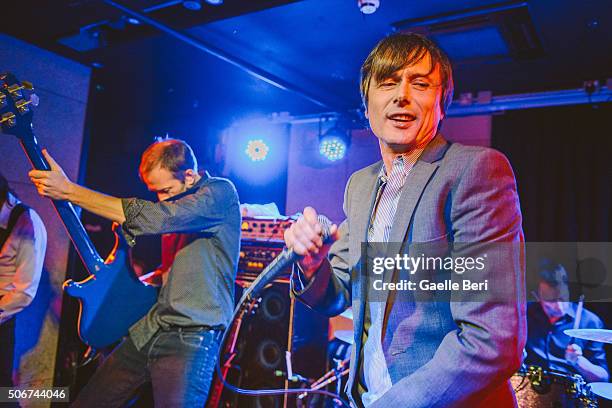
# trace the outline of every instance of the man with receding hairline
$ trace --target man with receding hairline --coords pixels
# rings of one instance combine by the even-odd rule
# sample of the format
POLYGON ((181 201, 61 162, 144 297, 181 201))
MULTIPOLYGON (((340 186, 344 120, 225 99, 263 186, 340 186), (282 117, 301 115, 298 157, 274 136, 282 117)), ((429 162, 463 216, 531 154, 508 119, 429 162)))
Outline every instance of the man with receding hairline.
POLYGON ((42 151, 51 166, 51 171, 31 170, 30 177, 41 195, 58 200, 67 200, 89 211, 120 224, 130 246, 140 235, 162 235, 161 265, 155 274, 163 281, 158 299, 147 315, 130 328, 129 334, 104 362, 78 396, 74 407, 116 407, 124 405, 136 389, 144 382, 151 380, 156 407, 186 407, 203 406, 208 395, 223 329, 229 325, 234 305, 234 282, 238 263, 241 219, 237 192, 229 180, 210 176, 205 172, 200 173, 195 156, 190 146, 181 139, 157 139, 142 155, 139 171, 140 177, 150 191, 157 195, 158 202, 133 198, 121 199, 97 192, 71 182, 49 154, 42 151))
POLYGON ((361 72, 361 93, 372 132, 378 139, 382 160, 353 174, 347 183, 344 199, 345 220, 339 227, 331 226, 332 244, 323 244, 320 235, 322 229, 314 209, 307 206, 302 216, 285 234, 286 245, 303 257, 292 275, 292 291, 299 299, 320 312, 335 316, 352 305, 354 318, 355 335, 347 392, 353 407, 508 407, 517 405, 509 379, 519 366, 525 338, 525 312, 524 261, 519 252, 501 250, 490 259, 485 278, 503 288, 507 299, 485 301, 417 302, 402 294, 374 299, 361 260, 362 243, 369 248, 376 243, 447 245, 453 243, 522 243, 521 215, 513 172, 505 156, 491 149, 448 143, 438 131, 452 100, 453 90, 452 70, 448 58, 432 41, 418 34, 401 33, 392 35, 379 42, 364 62, 361 72))

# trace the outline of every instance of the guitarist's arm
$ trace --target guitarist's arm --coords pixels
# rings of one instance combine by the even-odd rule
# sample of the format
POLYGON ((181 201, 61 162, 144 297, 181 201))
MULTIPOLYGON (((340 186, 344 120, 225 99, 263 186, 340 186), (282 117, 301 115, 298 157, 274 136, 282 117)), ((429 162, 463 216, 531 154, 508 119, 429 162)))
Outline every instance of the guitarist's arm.
POLYGON ((121 224, 125 222, 125 217, 121 199, 98 192, 79 185, 70 181, 65 174, 63 170, 45 149, 42 152, 51 167, 50 171, 33 170, 29 172, 29 177, 35 185, 40 195, 56 200, 66 200, 86 210, 102 217, 121 224))

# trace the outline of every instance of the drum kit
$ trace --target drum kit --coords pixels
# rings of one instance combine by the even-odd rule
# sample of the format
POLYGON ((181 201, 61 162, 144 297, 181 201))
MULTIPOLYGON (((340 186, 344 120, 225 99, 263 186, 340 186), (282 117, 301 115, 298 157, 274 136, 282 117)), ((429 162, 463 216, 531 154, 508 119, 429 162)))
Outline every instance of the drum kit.
MULTIPOLYGON (((606 382, 592 382, 587 384, 584 389, 584 393, 595 402, 595 405, 587 405, 588 407, 593 406, 604 406, 608 407, 612 406, 612 383, 606 382)), ((606 329, 569 329, 564 331, 565 334, 571 337, 591 341, 612 344, 612 330, 606 329)), ((582 384, 585 384, 583 380, 581 378, 582 384)))
POLYGON ((511 377, 511 383, 515 392, 519 408, 537 408, 544 407, 575 408, 594 408, 598 407, 598 402, 591 389, 578 374, 571 375, 553 370, 544 370, 543 368, 535 366, 529 366, 520 370, 511 377))
MULTIPOLYGON (((553 370, 546 370, 541 367, 530 366, 521 368, 510 380, 515 392, 519 408, 540 408, 544 407, 567 408, 592 408, 612 406, 612 383, 602 382, 586 383, 579 374, 569 374, 553 370)), ((347 376, 349 371, 349 361, 347 352, 344 356, 335 356, 334 361, 335 367, 310 385, 310 389, 320 389, 336 383, 335 392, 340 395, 342 377, 347 376)), ((563 332, 570 337, 605 343, 612 344, 612 330, 600 329, 570 329, 563 332)), ((354 343, 353 330, 337 330, 333 332, 335 340, 349 347, 354 343)), ((343 314, 345 318, 352 319, 352 315, 350 309, 343 314)), ((307 394, 303 394, 297 400, 304 398, 307 394)))
MULTIPOLYGON (((579 374, 569 374, 553 370, 547 370, 537 366, 522 367, 510 380, 516 395, 519 408, 557 407, 562 408, 591 408, 612 406, 612 383, 598 382, 586 383, 579 374)), ((566 335, 575 338, 612 344, 612 330, 596 329, 571 329, 563 331, 566 335)))

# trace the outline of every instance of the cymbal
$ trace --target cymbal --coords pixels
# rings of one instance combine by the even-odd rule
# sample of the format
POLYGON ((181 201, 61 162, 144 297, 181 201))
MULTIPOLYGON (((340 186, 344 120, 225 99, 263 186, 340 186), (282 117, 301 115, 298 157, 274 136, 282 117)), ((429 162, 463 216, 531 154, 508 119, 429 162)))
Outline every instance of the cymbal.
POLYGON ((612 400, 612 383, 602 382, 594 382, 588 384, 592 392, 597 395, 601 397, 605 398, 609 400, 612 400))
POLYGON ((354 342, 354 334, 353 330, 336 330, 334 333, 334 337, 344 342, 352 345, 354 342))
POLYGON ((612 330, 604 329, 568 329, 563 331, 568 336, 586 340, 605 343, 612 344, 612 330))

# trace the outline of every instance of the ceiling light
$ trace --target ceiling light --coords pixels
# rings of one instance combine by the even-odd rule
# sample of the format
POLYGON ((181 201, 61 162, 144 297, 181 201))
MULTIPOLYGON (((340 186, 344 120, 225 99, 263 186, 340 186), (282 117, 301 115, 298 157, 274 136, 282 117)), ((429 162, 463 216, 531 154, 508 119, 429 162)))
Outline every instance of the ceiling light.
POLYGON ((247 147, 245 152, 250 159, 254 162, 261 161, 265 160, 269 152, 269 148, 267 144, 261 139, 252 139, 247 142, 247 147))
POLYGON ((360 11, 364 14, 371 14, 375 12, 378 8, 380 5, 380 0, 359 0, 357 1, 360 11))
POLYGON ((349 139, 347 131, 337 126, 334 126, 323 134, 319 136, 319 153, 328 160, 334 162, 343 159, 349 146, 349 139))

